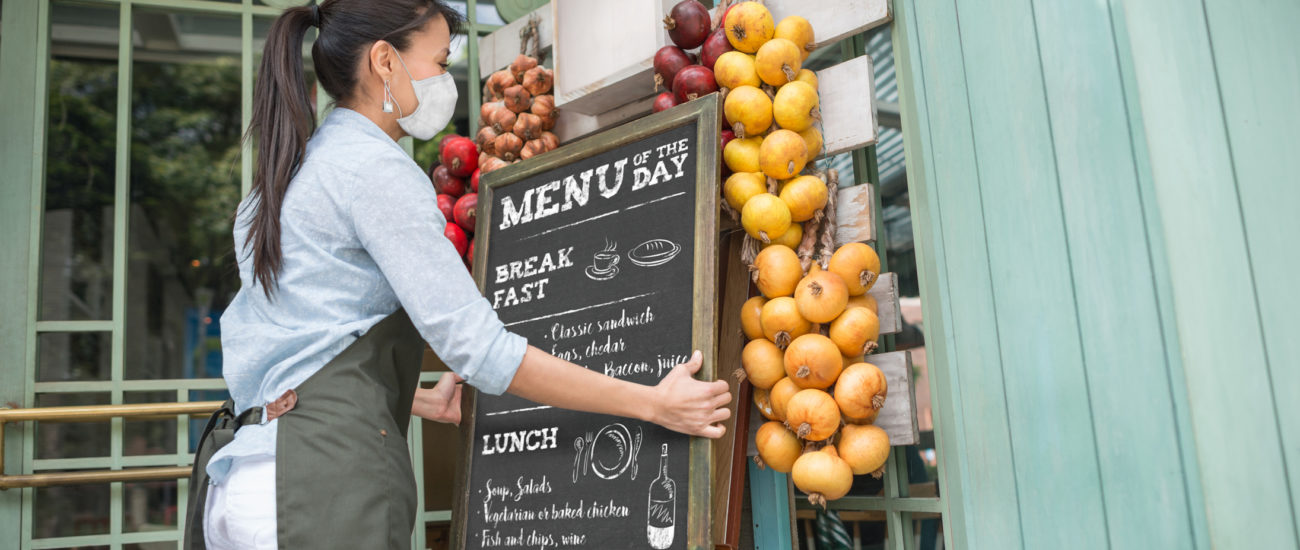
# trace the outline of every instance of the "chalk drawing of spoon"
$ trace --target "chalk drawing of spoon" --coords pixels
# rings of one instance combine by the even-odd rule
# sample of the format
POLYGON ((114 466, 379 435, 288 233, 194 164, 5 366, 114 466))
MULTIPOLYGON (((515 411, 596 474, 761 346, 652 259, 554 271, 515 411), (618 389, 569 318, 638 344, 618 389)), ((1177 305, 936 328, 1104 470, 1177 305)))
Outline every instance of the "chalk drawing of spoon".
POLYGON ((576 484, 578 479, 578 475, 581 468, 584 456, 584 448, 585 440, 581 437, 575 438, 574 446, 576 453, 575 461, 572 476, 572 482, 576 484))

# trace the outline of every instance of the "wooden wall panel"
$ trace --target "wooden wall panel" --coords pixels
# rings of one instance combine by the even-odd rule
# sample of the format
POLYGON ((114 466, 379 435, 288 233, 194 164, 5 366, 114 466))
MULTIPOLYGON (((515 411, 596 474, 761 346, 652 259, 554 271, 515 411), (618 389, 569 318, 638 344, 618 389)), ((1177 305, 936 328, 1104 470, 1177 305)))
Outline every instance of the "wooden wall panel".
POLYGON ((946 280, 947 262, 942 236, 943 221, 937 214, 937 197, 928 182, 935 169, 936 159, 930 154, 930 115, 919 51, 917 18, 905 4, 896 9, 891 35, 895 60, 901 60, 896 73, 899 92, 900 121, 907 130, 903 134, 906 162, 919 287, 923 300, 924 329, 934 427, 939 491, 943 498, 945 516, 943 538, 945 548, 972 548, 967 535, 971 528, 967 517, 974 512, 967 505, 968 490, 962 480, 972 479, 968 461, 964 459, 967 437, 956 412, 962 409, 962 400, 953 363, 954 333, 949 329, 951 294, 946 280))
POLYGON ((1218 80, 1250 260, 1277 420, 1289 483, 1293 521, 1300 522, 1297 508, 1300 497, 1300 367, 1300 338, 1295 338, 1300 325, 1295 313, 1300 310, 1300 292, 1296 291, 1295 276, 1300 270, 1300 215, 1300 157, 1294 150, 1300 142, 1300 43, 1295 30, 1300 28, 1300 3, 1210 0, 1205 2, 1218 80))
POLYGON ((1101 548, 1107 545, 1104 508, 1072 278, 1048 114, 1031 4, 1026 0, 1000 0, 976 9, 959 9, 961 46, 965 65, 983 209, 1008 412, 1025 548, 1101 548))
MULTIPOLYGON (((1295 3, 1207 3, 1196 7, 1168 0, 1125 3, 1125 13, 1164 240, 1167 250, 1174 304, 1211 545, 1224 548, 1239 546, 1293 548, 1299 545, 1292 469, 1288 472, 1283 437, 1295 438, 1294 426, 1279 419, 1297 394, 1294 368, 1271 363, 1272 353, 1292 344, 1267 335, 1297 327, 1293 317, 1274 318, 1271 301, 1289 299, 1277 293, 1275 270, 1294 272, 1294 243, 1271 232, 1294 227, 1294 210, 1281 205, 1294 201, 1294 171, 1287 180, 1286 162, 1295 162, 1293 153, 1270 148, 1269 141, 1295 131, 1294 33, 1285 30, 1296 18, 1295 3), (1246 86, 1273 87, 1277 89, 1250 91, 1246 86)), ((1294 354, 1281 360, 1294 366, 1294 354)))
MULTIPOLYGON (((945 452, 946 468, 959 471, 963 516, 955 521, 964 528, 954 534, 954 543, 965 537, 970 549, 1022 548, 1018 498, 1007 413, 989 265, 979 191, 974 142, 966 86, 967 72, 962 63, 955 5, 950 2, 899 2, 895 3, 896 13, 906 12, 915 19, 915 48, 911 63, 918 97, 924 91, 925 103, 917 106, 926 123, 918 127, 920 151, 908 149, 909 159, 923 159, 932 164, 924 182, 932 196, 924 205, 932 222, 930 228, 936 232, 930 242, 917 241, 918 256, 941 249, 943 269, 937 272, 941 306, 947 311, 943 330, 927 312, 927 341, 940 337, 949 341, 945 374, 952 378, 953 423, 946 429, 956 435, 952 452, 945 452)), ((920 183, 909 165, 909 182, 914 187, 920 183)))
POLYGON ((1182 463, 1174 449, 1179 448, 1169 373, 1145 227, 1127 111, 1107 4, 1039 1, 1034 3, 1035 25, 1043 71, 1053 146, 1075 296, 1106 516, 1105 521, 1111 549, 1194 548, 1182 463))

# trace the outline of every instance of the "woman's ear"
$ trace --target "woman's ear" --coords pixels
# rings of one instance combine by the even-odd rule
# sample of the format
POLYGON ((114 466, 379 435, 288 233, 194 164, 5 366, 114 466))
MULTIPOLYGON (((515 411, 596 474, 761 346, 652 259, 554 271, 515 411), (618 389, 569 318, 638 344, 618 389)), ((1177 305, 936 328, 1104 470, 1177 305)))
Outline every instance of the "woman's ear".
POLYGON ((397 62, 395 58, 393 46, 389 43, 382 40, 378 40, 371 45, 368 55, 370 70, 376 74, 385 81, 389 80, 395 72, 395 66, 397 62))

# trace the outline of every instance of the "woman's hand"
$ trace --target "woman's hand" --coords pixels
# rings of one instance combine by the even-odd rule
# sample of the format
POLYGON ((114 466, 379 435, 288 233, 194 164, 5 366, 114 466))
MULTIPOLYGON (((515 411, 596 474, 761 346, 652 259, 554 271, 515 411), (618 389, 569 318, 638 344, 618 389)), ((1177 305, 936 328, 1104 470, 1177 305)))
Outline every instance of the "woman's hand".
POLYGON ((459 425, 461 418, 461 404, 462 386, 458 383, 464 380, 454 373, 447 373, 442 376, 434 387, 430 389, 417 387, 412 407, 412 414, 428 420, 459 425))
POLYGON ((709 438, 718 438, 725 434, 725 428, 717 424, 730 418, 730 411, 727 407, 731 400, 728 383, 720 380, 709 382, 694 379, 693 375, 702 367, 702 355, 697 350, 688 362, 677 366, 655 386, 654 412, 650 421, 678 432, 709 438))

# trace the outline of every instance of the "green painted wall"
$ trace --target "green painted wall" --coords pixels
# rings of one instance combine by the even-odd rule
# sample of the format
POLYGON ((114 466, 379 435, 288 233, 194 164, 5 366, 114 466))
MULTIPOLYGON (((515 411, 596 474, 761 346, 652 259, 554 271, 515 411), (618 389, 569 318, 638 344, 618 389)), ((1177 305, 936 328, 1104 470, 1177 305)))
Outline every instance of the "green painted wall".
POLYGON ((941 442, 953 545, 962 548, 1295 548, 1300 478, 1300 340, 1290 334, 1300 328, 1300 295, 1290 283, 1300 264, 1300 156, 1293 151, 1300 139, 1300 5, 1295 2, 991 0, 983 3, 896 0, 895 36, 908 152, 908 168, 929 343, 934 349, 939 419, 953 427, 941 442))

